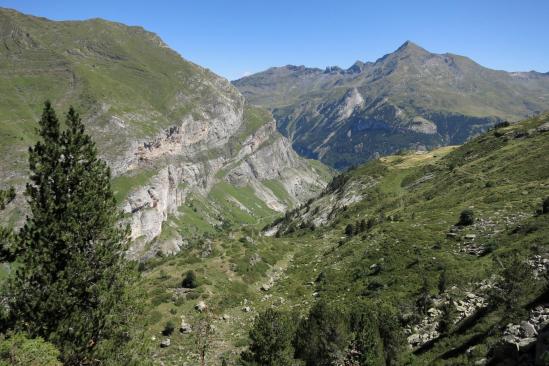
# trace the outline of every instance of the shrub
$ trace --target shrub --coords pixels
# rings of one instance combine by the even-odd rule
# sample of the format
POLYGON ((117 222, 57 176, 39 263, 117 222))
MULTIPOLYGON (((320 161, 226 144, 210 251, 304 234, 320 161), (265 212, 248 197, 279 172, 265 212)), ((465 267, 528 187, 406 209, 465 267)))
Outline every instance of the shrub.
POLYGON ((170 336, 173 332, 175 329, 175 325, 172 320, 168 321, 167 321, 163 330, 162 333, 165 336, 170 336))
POLYGON ((348 224, 345 229, 345 235, 349 237, 352 237, 354 233, 353 225, 352 224, 348 224))
POLYGON ((498 129, 508 127, 510 126, 510 123, 507 121, 501 121, 503 122, 496 123, 494 127, 496 129, 498 129))
POLYGON ((459 220, 457 225, 460 226, 468 226, 473 224, 474 222, 474 212, 470 209, 464 209, 460 214, 459 220))
POLYGON ((250 332, 250 342, 249 349, 240 356, 244 362, 250 364, 269 366, 289 366, 294 364, 293 356, 294 350, 292 343, 293 337, 295 330, 291 317, 287 314, 273 309, 267 309, 265 312, 260 314, 255 320, 252 328, 250 332))
POLYGON ((493 288, 492 301, 496 304, 503 304, 507 310, 506 314, 511 321, 519 319, 524 315, 524 308, 521 307, 521 303, 531 289, 534 280, 531 267, 518 252, 514 251, 501 256, 494 258, 495 266, 501 268, 500 273, 501 279, 497 285, 493 288))
POLYGON ((455 321, 457 316, 457 311, 451 301, 447 301, 449 302, 444 303, 441 309, 442 312, 440 321, 437 327, 438 332, 442 334, 447 334, 451 332, 455 321))
POLYGON ((314 305, 310 312, 308 317, 300 322, 296 334, 294 343, 297 357, 305 362, 306 366, 326 366, 331 365, 337 360, 339 355, 346 349, 350 338, 350 330, 347 324, 347 320, 340 309, 329 307, 325 302, 321 301, 314 305))
POLYGON ((441 294, 445 292, 447 287, 447 282, 446 271, 443 270, 440 274, 439 278, 438 287, 439 294, 441 294))
POLYGON ((198 287, 198 283, 196 277, 196 275, 194 271, 188 271, 185 275, 182 282, 182 287, 186 288, 190 288, 192 289, 198 287))
POLYGON ((28 339, 24 334, 17 333, 9 338, 0 342, 0 365, 27 366, 61 366, 62 364, 59 360, 60 352, 55 346, 39 337, 34 339, 28 339))
POLYGON ((549 213, 549 197, 547 197, 543 202, 542 209, 542 213, 545 214, 549 213))

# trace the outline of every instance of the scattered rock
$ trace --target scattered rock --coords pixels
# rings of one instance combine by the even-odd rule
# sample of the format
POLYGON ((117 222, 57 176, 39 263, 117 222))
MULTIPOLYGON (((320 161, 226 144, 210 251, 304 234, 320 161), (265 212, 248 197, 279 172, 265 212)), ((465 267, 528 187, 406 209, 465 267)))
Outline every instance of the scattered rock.
POLYGON ((202 301, 200 301, 195 305, 195 309, 200 312, 202 312, 206 310, 207 309, 207 305, 202 301))
POLYGON ((160 344, 160 347, 165 348, 169 347, 171 343, 171 342, 170 338, 165 338, 167 339, 162 340, 160 344))
POLYGON ((547 122, 543 124, 538 127, 537 130, 539 132, 549 132, 549 122, 547 122))
POLYGON ((192 328, 190 324, 185 321, 184 317, 182 317, 181 320, 180 328, 179 329, 181 333, 186 334, 190 333, 192 332, 192 328))
POLYGON ((530 338, 535 337, 537 334, 537 332, 535 328, 532 324, 527 321, 522 321, 520 325, 521 330, 525 337, 530 338))
POLYGON ((251 308, 248 306, 246 306, 242 308, 242 311, 246 313, 247 313, 251 312, 251 308))
POLYGON ((213 251, 213 245, 212 240, 207 238, 208 239, 205 239, 203 244, 202 247, 201 257, 204 258, 210 256, 213 251))
POLYGON ((249 262, 249 264, 252 266, 254 266, 260 262, 262 261, 262 260, 261 256, 257 253, 255 253, 250 257, 249 262))

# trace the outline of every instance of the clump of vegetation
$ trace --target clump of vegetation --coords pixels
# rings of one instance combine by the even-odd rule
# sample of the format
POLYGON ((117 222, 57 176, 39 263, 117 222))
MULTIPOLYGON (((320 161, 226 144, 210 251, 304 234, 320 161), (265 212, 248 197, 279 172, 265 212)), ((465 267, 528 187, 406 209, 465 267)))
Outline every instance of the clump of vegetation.
POLYGON ((6 190, 0 190, 0 209, 5 209, 8 203, 9 204, 10 203, 15 199, 16 195, 15 189, 13 186, 6 190))
POLYGON ((494 125, 494 128, 497 129, 508 127, 510 126, 510 122, 506 121, 501 121, 503 122, 499 122, 494 125))
POLYGON ((296 357, 304 361, 307 366, 326 366, 331 365, 338 360, 342 351, 346 349, 348 343, 351 339, 351 334, 343 313, 321 301, 313 306, 307 318, 302 320, 299 325, 296 334, 295 343, 296 357))
POLYGON ((30 339, 25 335, 21 333, 17 333, 4 340, 0 341, 0 365, 25 366, 61 366, 62 364, 59 360, 60 354, 59 350, 53 345, 45 341, 40 336, 34 339, 30 339))
POLYGON ((163 335, 166 336, 171 336, 173 333, 175 329, 175 325, 173 321, 169 320, 170 321, 167 321, 162 332, 163 335))
POLYGON ((448 301, 443 304, 441 308, 442 313, 437 329, 438 332, 444 335, 449 334, 453 329, 457 316, 457 311, 451 301, 448 301))
POLYGON ((110 186, 111 175, 107 164, 98 158, 95 145, 87 134, 78 114, 71 108, 66 116, 66 129, 62 130, 51 104, 46 102, 39 125, 39 141, 29 151, 30 182, 26 190, 31 214, 14 241, 17 267, 8 282, 6 292, 2 297, 6 299, 9 311, 1 327, 27 333, 32 338, 41 337, 59 348, 62 361, 67 364, 84 364, 103 362, 121 363, 139 357, 140 351, 133 347, 138 344, 130 342, 137 328, 129 319, 137 319, 142 307, 135 299, 133 286, 136 282, 137 273, 132 262, 127 261, 124 254, 129 244, 129 230, 117 224, 122 217, 110 186))
POLYGON ((475 220, 474 213, 471 209, 465 209, 460 213, 459 220, 457 224, 459 226, 469 226, 473 224, 475 220))
POLYGON ((346 173, 341 173, 343 174, 336 175, 328 184, 324 190, 323 193, 324 194, 335 192, 339 190, 346 184, 350 177, 350 174, 346 173))
POLYGON ((354 229, 352 224, 348 224, 346 227, 344 232, 346 236, 351 237, 354 235, 354 229))
POLYGON ((285 366, 289 366, 294 364, 294 349, 292 343, 295 330, 294 323, 289 314, 285 313, 269 308, 255 319, 253 326, 249 333, 250 339, 249 349, 240 356, 244 365, 285 366))
POLYGON ((548 197, 543 201, 542 208, 542 213, 545 214, 549 213, 549 197, 548 197))
POLYGON ((193 289, 199 286, 198 285, 198 284, 195 272, 191 270, 187 272, 186 273, 182 281, 182 287, 185 288, 193 289))
POLYGON ((439 294, 441 294, 445 292, 447 287, 447 277, 446 272, 444 269, 440 274, 438 284, 438 288, 439 294))
POLYGON ((531 286, 534 281, 531 267, 527 262, 525 258, 516 251, 513 251, 504 255, 494 257, 494 265, 498 268, 501 279, 498 284, 494 287, 492 295, 492 301, 497 305, 502 305, 505 307, 507 316, 511 321, 522 318, 525 314, 525 310, 520 306, 525 299, 526 294, 531 290, 531 286))

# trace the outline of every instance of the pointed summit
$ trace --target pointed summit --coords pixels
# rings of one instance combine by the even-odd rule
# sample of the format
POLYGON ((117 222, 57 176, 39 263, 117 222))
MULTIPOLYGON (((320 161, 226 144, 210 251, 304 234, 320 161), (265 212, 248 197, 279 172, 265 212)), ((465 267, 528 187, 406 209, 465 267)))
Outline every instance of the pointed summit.
POLYGON ((402 44, 395 52, 396 53, 405 53, 424 54, 429 54, 429 52, 411 41, 408 40, 402 44))

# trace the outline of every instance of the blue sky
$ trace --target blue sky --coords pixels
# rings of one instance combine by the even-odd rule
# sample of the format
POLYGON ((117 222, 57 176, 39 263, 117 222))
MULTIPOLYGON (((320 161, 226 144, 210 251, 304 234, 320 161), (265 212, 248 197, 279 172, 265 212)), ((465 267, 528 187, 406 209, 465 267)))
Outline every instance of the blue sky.
POLYGON ((23 12, 57 20, 80 19, 99 17, 132 25, 140 25, 158 34, 174 49, 184 57, 232 80, 249 73, 261 71, 269 67, 290 64, 324 67, 330 65, 349 67, 355 60, 372 61, 394 50, 406 40, 410 40, 433 52, 450 52, 468 56, 486 67, 511 71, 549 71, 549 31, 548 24, 549 0, 456 0, 362 1, 254 0, 184 0, 176 1, 102 0, 86 1, 26 0, 8 1, 0 0, 0 6, 13 8, 23 12))

